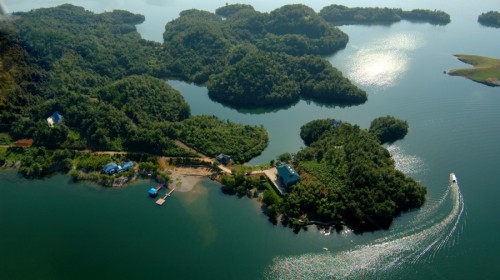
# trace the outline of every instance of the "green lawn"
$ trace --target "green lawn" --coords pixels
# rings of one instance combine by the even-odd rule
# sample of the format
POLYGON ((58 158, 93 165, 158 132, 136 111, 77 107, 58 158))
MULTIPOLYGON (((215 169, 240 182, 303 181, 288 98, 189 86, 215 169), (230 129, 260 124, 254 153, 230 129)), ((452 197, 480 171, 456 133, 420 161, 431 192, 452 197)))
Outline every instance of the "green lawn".
POLYGON ((473 68, 463 68, 451 70, 447 73, 450 75, 459 76, 465 77, 474 81, 489 85, 490 86, 500 86, 500 59, 491 58, 474 55, 455 55, 459 60, 465 63, 473 65, 473 68))

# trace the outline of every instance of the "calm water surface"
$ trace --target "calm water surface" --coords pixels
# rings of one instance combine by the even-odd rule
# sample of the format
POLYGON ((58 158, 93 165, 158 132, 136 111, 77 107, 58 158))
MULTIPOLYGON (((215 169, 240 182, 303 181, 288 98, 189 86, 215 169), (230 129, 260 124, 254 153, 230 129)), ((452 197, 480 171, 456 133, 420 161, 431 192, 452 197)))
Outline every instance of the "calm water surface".
MULTIPOLYGON (((500 29, 481 27, 476 21, 479 13, 500 9, 498 0, 462 1, 365 1, 335 1, 350 6, 386 6, 390 7, 440 9, 450 13, 452 21, 447 27, 403 22, 388 26, 342 26, 351 39, 347 47, 328 59, 348 77, 370 94, 365 105, 344 108, 301 101, 291 107, 273 111, 238 111, 210 101, 204 88, 175 81, 167 81, 182 93, 191 106, 193 114, 209 114, 247 124, 263 124, 270 133, 269 147, 250 163, 263 164, 284 151, 296 151, 303 145, 298 135, 300 126, 313 119, 332 117, 367 127, 373 118, 389 114, 410 122, 410 131, 405 140, 389 147, 399 168, 428 187, 428 202, 421 209, 399 217, 389 231, 355 235, 346 232, 324 236, 313 228, 296 236, 290 230, 273 226, 267 221, 254 201, 221 195, 218 186, 209 181, 198 184, 194 192, 174 195, 164 207, 156 207, 145 194, 153 182, 143 181, 122 189, 106 189, 89 184, 71 184, 67 176, 57 176, 41 181, 30 181, 18 178, 14 172, 0 172, 0 279, 77 279, 100 278, 135 279, 189 279, 206 278, 229 279, 315 279, 370 278, 393 279, 496 279, 500 272, 498 265, 500 245, 496 237, 500 227, 499 184, 494 175, 498 173, 500 153, 500 89, 487 87, 461 78, 443 75, 444 70, 465 66, 451 55, 461 53, 500 57, 500 29), (458 175, 459 189, 448 186, 448 174, 453 171, 458 175)), ((130 1, 27 1, 4 1, 11 12, 72 2, 98 12, 118 8, 144 14, 148 20, 137 28, 145 38, 160 41, 165 23, 175 18, 180 11, 193 7, 212 11, 226 1, 203 2, 158 0, 130 1)), ((269 11, 290 1, 238 1, 251 4, 258 10, 269 11)), ((332 1, 301 1, 317 10, 332 1)))

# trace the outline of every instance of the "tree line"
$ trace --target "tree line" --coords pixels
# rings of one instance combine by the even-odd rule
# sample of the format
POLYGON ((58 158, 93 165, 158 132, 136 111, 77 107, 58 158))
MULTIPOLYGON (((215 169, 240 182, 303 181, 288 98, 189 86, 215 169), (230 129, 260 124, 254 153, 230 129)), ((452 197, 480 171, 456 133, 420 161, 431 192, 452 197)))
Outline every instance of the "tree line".
POLYGON ((500 28, 500 12, 496 11, 487 11, 489 12, 482 13, 482 14, 478 16, 478 22, 483 25, 498 28, 500 28))
POLYGON ((404 20, 419 22, 427 22, 436 25, 445 25, 451 22, 450 15, 442 11, 434 10, 416 9, 409 11, 405 11, 399 8, 362 7, 348 7, 336 4, 332 4, 321 9, 319 15, 329 22, 335 25, 371 24, 390 24, 404 20))

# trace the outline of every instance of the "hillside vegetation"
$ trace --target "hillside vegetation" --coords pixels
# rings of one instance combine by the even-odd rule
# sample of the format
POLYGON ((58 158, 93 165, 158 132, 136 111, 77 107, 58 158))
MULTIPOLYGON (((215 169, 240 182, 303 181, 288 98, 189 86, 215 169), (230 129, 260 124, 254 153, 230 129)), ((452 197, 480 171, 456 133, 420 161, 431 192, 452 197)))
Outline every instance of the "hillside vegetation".
POLYGON ((181 79, 207 85, 212 100, 237 108, 276 107, 292 104, 303 98, 331 104, 345 103, 352 104, 361 104, 367 100, 366 93, 355 86, 327 61, 316 55, 329 55, 340 49, 344 48, 348 40, 347 35, 327 22, 310 8, 303 5, 287 5, 268 13, 257 12, 251 6, 236 4, 218 8, 215 14, 194 9, 183 11, 177 19, 166 24, 164 35, 164 44, 166 56, 174 58, 169 71, 181 79))
MULTIPOLYGON (((61 158, 50 154, 55 150, 62 149, 81 150, 88 149, 95 150, 143 152, 155 155, 182 156, 194 155, 176 144, 177 134, 173 133, 179 125, 200 134, 206 131, 193 130, 199 125, 190 120, 190 108, 180 93, 168 85, 164 79, 172 76, 169 67, 174 61, 164 52, 161 44, 143 40, 136 30, 135 25, 144 22, 144 16, 120 10, 96 14, 76 6, 67 4, 52 8, 39 9, 15 14, 16 20, 0 23, 0 116, 1 120, 0 133, 12 141, 24 138, 33 138, 34 152, 23 152, 29 158, 36 158, 31 155, 41 153, 40 159, 47 163, 30 160, 20 161, 30 171, 34 165, 38 171, 24 173, 44 175, 52 169, 51 161, 61 158), (63 122, 52 127, 45 120, 57 110, 63 117, 63 122)), ((211 149, 229 152, 238 149, 250 151, 239 156, 240 161, 247 161, 259 154, 267 145, 267 132, 260 127, 252 127, 220 121, 211 117, 197 117, 196 121, 217 123, 217 132, 233 136, 232 141, 221 148, 220 139, 206 138, 201 149, 201 142, 192 142, 195 149, 205 150, 211 149)))
POLYGON ((343 123, 339 126, 332 125, 332 119, 326 119, 309 122, 301 128, 301 136, 307 146, 296 154, 293 161, 302 178, 300 182, 290 188, 288 193, 283 198, 282 203, 274 206, 282 212, 287 220, 292 224, 299 225, 309 221, 319 221, 325 223, 344 224, 357 231, 380 229, 387 229, 392 222, 394 217, 407 210, 421 206, 425 200, 426 189, 417 182, 395 169, 395 165, 388 151, 383 147, 375 136, 368 131, 347 123, 343 123))

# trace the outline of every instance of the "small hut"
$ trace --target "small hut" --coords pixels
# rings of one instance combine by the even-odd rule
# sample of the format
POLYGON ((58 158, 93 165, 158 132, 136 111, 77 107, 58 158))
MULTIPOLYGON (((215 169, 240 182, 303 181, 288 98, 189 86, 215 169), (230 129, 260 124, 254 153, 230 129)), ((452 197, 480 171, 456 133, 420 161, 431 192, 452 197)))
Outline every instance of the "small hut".
POLYGON ((52 115, 47 118, 47 121, 50 127, 54 127, 52 126, 62 123, 63 119, 63 116, 57 111, 55 111, 52 115))

